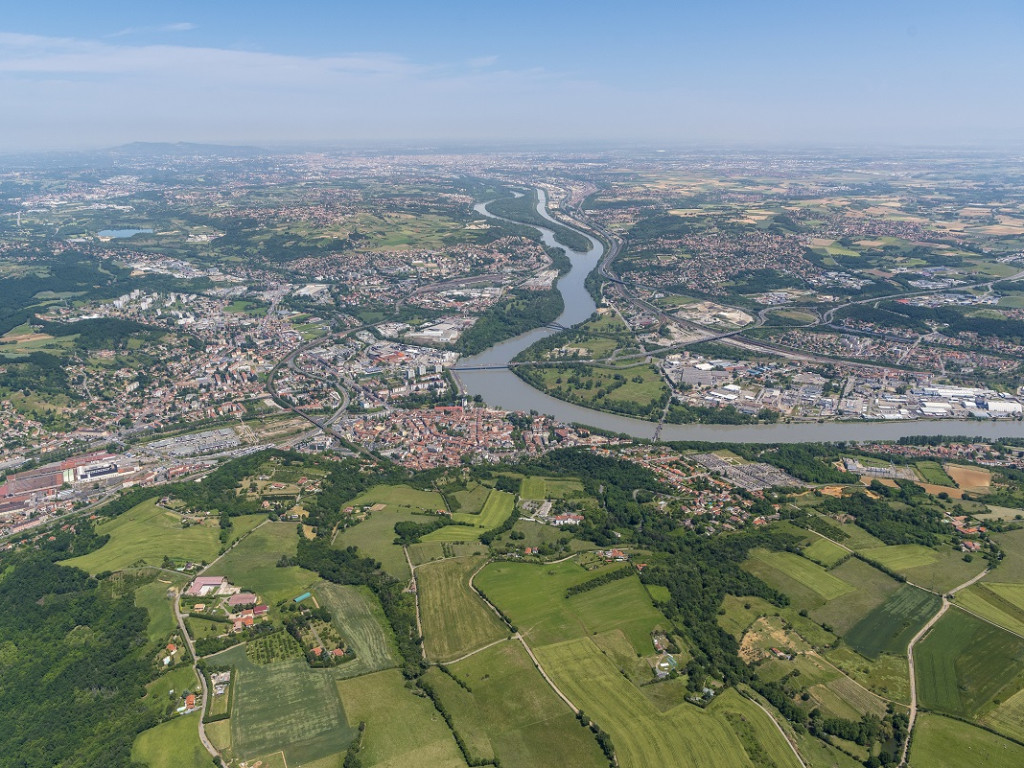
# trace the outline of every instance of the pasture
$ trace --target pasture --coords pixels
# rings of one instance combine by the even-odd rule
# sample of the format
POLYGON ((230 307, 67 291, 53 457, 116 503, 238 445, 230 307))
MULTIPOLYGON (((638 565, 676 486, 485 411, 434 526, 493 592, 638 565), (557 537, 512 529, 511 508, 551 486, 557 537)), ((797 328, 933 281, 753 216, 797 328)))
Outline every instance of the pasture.
POLYGON ((146 765, 150 768, 205 768, 210 765, 211 758, 199 738, 198 727, 200 715, 196 713, 187 716, 177 717, 140 733, 135 739, 131 752, 132 760, 146 765))
POLYGON ((447 508, 442 496, 436 492, 415 489, 407 485, 377 485, 349 502, 346 506, 361 507, 382 504, 386 505, 389 511, 396 511, 400 510, 424 512, 434 514, 438 510, 447 508))
POLYGON ((503 766, 526 768, 541 765, 553 765, 577 768, 602 768, 608 764, 591 733, 582 728, 567 705, 557 697, 536 669, 521 643, 513 641, 497 645, 452 666, 449 671, 468 687, 468 691, 436 668, 429 670, 426 677, 452 715, 456 729, 467 744, 471 755, 487 759, 497 757, 503 766))
POLYGON ((1024 741, 1024 688, 1005 701, 999 704, 980 719, 981 723, 1019 741, 1024 741))
POLYGON ((1019 635, 1024 635, 1024 584, 1005 584, 984 582, 973 585, 966 590, 957 593, 955 597, 956 604, 973 613, 1019 635))
POLYGON ((911 568, 932 564, 938 558, 936 551, 922 545, 908 544, 865 549, 860 551, 864 556, 879 563, 892 571, 902 573, 911 568))
POLYGON ((231 717, 231 739, 233 752, 242 759, 250 760, 283 749, 288 764, 307 763, 344 751, 357 732, 347 721, 331 670, 316 670, 309 668, 304 659, 295 659, 259 666, 253 664, 247 659, 244 648, 238 647, 212 657, 210 663, 216 665, 230 665, 234 667, 233 685, 235 689, 231 717))
POLYGON ((995 698, 1007 698, 1017 692, 1024 677, 1024 640, 956 609, 951 609, 915 648, 917 679, 922 705, 933 710, 963 717, 974 717, 995 698))
POLYGON ((521 483, 520 492, 520 496, 525 499, 532 500, 542 500, 546 498, 546 489, 545 478, 541 477, 524 477, 521 483))
POLYGON ((362 765, 389 768, 401 768, 405 766, 428 766, 432 768, 465 768, 466 764, 451 732, 428 698, 415 695, 407 686, 399 670, 386 670, 375 673, 337 682, 337 690, 352 721, 366 723, 359 755, 362 765))
POLYGON ((943 469, 941 465, 935 461, 919 461, 914 464, 917 471, 926 484, 948 487, 955 487, 955 483, 943 469))
POLYGON ((851 679, 868 690, 880 696, 909 705, 910 700, 909 677, 909 666, 906 656, 883 654, 874 660, 869 660, 847 646, 842 645, 824 653, 825 657, 851 679))
MULTIPOLYGON (((843 541, 845 545, 854 550, 860 551, 865 549, 885 546, 884 542, 878 539, 854 523, 841 523, 838 527, 846 533, 848 538, 843 541)), ((831 523, 835 524, 835 521, 830 519, 831 523)))
POLYGON ((427 659, 443 662, 454 659, 507 635, 507 628, 488 606, 469 587, 469 577, 484 562, 485 558, 452 558, 416 568, 416 577, 427 659))
MULTIPOLYGON (((173 600, 168 598, 168 590, 173 585, 154 580, 137 588, 135 592, 135 606, 146 608, 149 618, 147 629, 147 635, 151 643, 158 644, 164 643, 177 629, 177 625, 173 611, 173 600)), ((171 579, 181 585, 186 579, 171 579)))
POLYGON ((909 767, 914 768, 961 768, 965 766, 984 766, 988 768, 1016 768, 1024 763, 1024 747, 993 734, 965 723, 930 713, 923 713, 915 728, 913 742, 909 757, 909 767))
POLYGON ((216 518, 202 524, 183 528, 181 516, 158 505, 157 499, 149 499, 111 520, 97 523, 96 533, 110 535, 110 540, 96 551, 64 561, 65 565, 77 567, 92 573, 121 570, 133 566, 149 565, 160 566, 165 556, 175 559, 209 562, 216 558, 221 548, 219 539, 220 529, 216 518))
POLYGON ((845 549, 829 540, 817 537, 802 552, 803 556, 826 568, 830 568, 850 554, 845 549))
POLYGON ((847 593, 810 612, 811 617, 816 621, 829 625, 840 635, 845 634, 860 620, 878 606, 900 586, 896 580, 856 558, 852 558, 834 569, 830 573, 855 587, 853 591, 847 593))
POLYGON ((356 546, 362 555, 369 556, 380 562, 384 570, 397 579, 405 580, 410 578, 411 574, 402 547, 394 544, 395 536, 394 525, 399 522, 425 523, 434 518, 406 511, 393 511, 386 509, 370 513, 366 519, 338 533, 332 545, 341 548, 356 546))
POLYGON ((478 515, 463 513, 457 513, 452 516, 456 522, 467 523, 483 530, 489 530, 498 526, 505 522, 513 510, 515 499, 514 495, 505 491, 491 490, 481 511, 478 515))
POLYGON ((458 504, 458 511, 471 514, 479 514, 491 490, 488 486, 474 483, 465 489, 455 492, 452 496, 458 504))
POLYGON ((803 609, 813 609, 833 599, 853 590, 853 587, 809 560, 789 552, 772 552, 756 549, 751 551, 750 556, 743 566, 748 571, 788 595, 797 607, 803 609))
POLYGON ((295 597, 307 589, 317 578, 316 574, 297 566, 275 567, 282 556, 296 557, 298 538, 295 523, 267 522, 229 552, 206 573, 211 576, 222 575, 229 579, 234 585, 251 590, 270 604, 295 597))
POLYGON ((1024 528, 1004 533, 998 533, 991 536, 1003 551, 1005 555, 997 570, 987 576, 985 581, 991 580, 1001 582, 1024 583, 1024 528))
POLYGON ((888 598, 859 621, 844 637, 845 642, 859 653, 869 659, 877 659, 881 653, 904 654, 911 638, 940 608, 941 600, 938 596, 905 584, 891 594, 888 598))
POLYGON ((382 609, 376 598, 368 588, 342 585, 321 581, 314 587, 313 592, 317 602, 332 613, 332 622, 346 642, 355 652, 355 658, 332 670, 336 678, 355 676, 385 669, 395 666, 397 657, 391 633, 382 609))
MULTIPOLYGON (((604 730, 608 732, 615 746, 619 765, 625 768, 678 764, 680 756, 685 755, 690 766, 733 768, 752 765, 741 740, 726 718, 727 706, 717 707, 714 703, 706 712, 684 702, 662 713, 634 686, 624 678, 614 665, 589 638, 581 638, 539 648, 535 652, 544 668, 564 693, 604 730)), ((788 762, 782 750, 775 748, 780 765, 796 765, 791 753, 788 762)), ((756 714, 749 712, 747 718, 756 722, 756 714)))
POLYGON ((984 562, 979 557, 970 563, 964 561, 962 553, 945 547, 939 550, 919 545, 897 545, 862 550, 863 555, 904 576, 913 583, 936 592, 944 592, 960 585, 979 573, 984 569, 984 562))
POLYGON ((636 577, 617 580, 566 599, 566 589, 594 577, 602 571, 587 571, 571 560, 556 564, 539 566, 525 563, 495 562, 488 565, 475 579, 474 584, 505 613, 531 643, 540 645, 620 628, 637 651, 646 654, 650 649, 650 632, 665 621, 636 577))

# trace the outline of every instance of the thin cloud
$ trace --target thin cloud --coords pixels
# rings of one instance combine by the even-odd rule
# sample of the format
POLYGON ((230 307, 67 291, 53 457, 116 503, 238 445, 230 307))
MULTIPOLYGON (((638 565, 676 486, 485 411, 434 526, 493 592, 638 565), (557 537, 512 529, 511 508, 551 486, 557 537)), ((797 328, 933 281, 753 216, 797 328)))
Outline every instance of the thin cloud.
POLYGON ((197 28, 196 24, 189 22, 178 22, 164 25, 137 27, 130 27, 105 35, 106 38, 114 38, 132 35, 167 32, 184 32, 193 30, 197 28))

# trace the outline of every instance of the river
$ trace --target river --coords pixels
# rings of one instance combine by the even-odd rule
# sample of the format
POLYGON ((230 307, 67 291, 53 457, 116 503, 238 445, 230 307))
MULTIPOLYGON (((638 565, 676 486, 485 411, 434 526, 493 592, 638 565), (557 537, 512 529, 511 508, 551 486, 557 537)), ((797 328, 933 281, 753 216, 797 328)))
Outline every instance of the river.
MULTIPOLYGON (((895 440, 905 436, 952 435, 991 438, 1024 438, 1024 423, 1011 420, 985 421, 935 421, 908 420, 883 422, 806 422, 736 426, 691 424, 663 426, 661 440, 682 440, 755 443, 780 443, 895 440)), ((538 340, 556 332, 546 328, 539 328, 495 345, 476 356, 462 359, 454 371, 467 395, 480 395, 491 406, 527 412, 531 410, 550 415, 563 422, 583 424, 640 438, 653 439, 656 423, 597 411, 563 401, 540 392, 505 368, 481 371, 463 370, 477 366, 507 365, 517 354, 538 340)), ((597 307, 584 285, 585 278, 597 265, 605 251, 600 242, 581 231, 591 242, 590 251, 582 253, 566 248, 573 269, 559 279, 557 286, 563 297, 565 309, 555 322, 567 328, 586 320, 597 307)), ((546 246, 564 248, 555 241, 553 230, 536 226, 546 246)), ((555 223, 546 211, 546 194, 540 189, 537 210, 546 219, 555 223)), ((480 203, 474 209, 483 216, 497 218, 486 209, 487 203, 480 203)))

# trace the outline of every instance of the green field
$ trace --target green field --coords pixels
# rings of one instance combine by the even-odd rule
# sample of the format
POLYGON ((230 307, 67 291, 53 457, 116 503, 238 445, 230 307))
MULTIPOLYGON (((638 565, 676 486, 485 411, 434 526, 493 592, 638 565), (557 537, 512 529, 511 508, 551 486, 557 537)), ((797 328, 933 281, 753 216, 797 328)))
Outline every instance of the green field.
POLYGON ((136 738, 131 751, 132 760, 146 765, 150 768, 207 768, 211 763, 211 757, 199 739, 198 728, 200 717, 198 713, 182 717, 178 717, 142 732, 136 738))
POLYGON ((502 491, 492 490, 489 494, 481 512, 477 515, 462 513, 457 513, 452 516, 456 522, 471 524, 480 529, 489 530, 498 526, 505 522, 513 510, 515 499, 513 494, 502 491))
POLYGON ((981 723, 1019 741, 1024 741, 1024 690, 1021 690, 991 710, 980 719, 981 723))
POLYGON ((845 642, 859 653, 869 659, 875 659, 882 653, 905 654, 909 641, 940 608, 941 600, 938 596, 908 585, 902 585, 881 604, 859 621, 844 637, 845 642))
MULTIPOLYGON (((135 592, 135 605, 146 609, 149 617, 147 632, 150 643, 161 644, 166 642, 170 635, 178 630, 173 611, 173 600, 168 598, 168 591, 173 585, 154 580, 137 588, 135 592)), ((186 579, 170 579, 181 585, 186 579)), ((164 574, 159 578, 166 578, 164 574)))
POLYGON ((934 461, 919 461, 914 464, 925 483, 950 487, 956 487, 955 483, 946 473, 938 462, 934 461))
POLYGON ((842 547, 826 539, 815 537, 815 540, 801 552, 804 556, 829 569, 841 560, 850 554, 842 547))
MULTIPOLYGON (((845 545, 854 550, 860 551, 864 549, 884 546, 884 542, 878 539, 854 523, 844 523, 837 526, 847 534, 848 538, 843 541, 845 545)), ((830 518, 826 518, 833 524, 837 522, 830 518)))
POLYGON ((150 709, 159 717, 170 715, 177 707, 183 704, 182 695, 185 691, 198 692, 200 687, 199 682, 190 664, 177 664, 146 686, 147 693, 143 700, 150 709), (174 698, 170 698, 172 690, 174 698))
POLYGON ((546 485, 545 478, 541 477, 526 477, 521 481, 520 496, 525 499, 534 500, 542 500, 546 498, 546 485))
POLYGON ((1024 640, 956 609, 951 609, 915 648, 915 666, 922 705, 933 710, 964 717, 973 717, 995 698, 1007 698, 1017 692, 1024 682, 1024 640))
POLYGON ((987 575, 984 581, 994 581, 1008 583, 1024 583, 1024 528, 1006 533, 993 534, 992 538, 1004 552, 1004 558, 1000 563, 998 569, 987 575))
POLYGON ((815 608, 830 600, 852 591, 853 587, 806 558, 787 552, 772 552, 756 549, 751 551, 750 557, 744 564, 744 568, 789 596, 796 607, 810 609, 815 608))
POLYGON ((937 560, 938 556, 935 550, 919 545, 912 544, 908 545, 899 545, 865 549, 861 551, 864 556, 879 563, 892 571, 903 573, 909 569, 930 564, 937 560))
POLYGON ((884 653, 874 660, 869 660, 845 645, 825 652, 825 657, 852 679, 867 689, 883 697, 905 704, 910 703, 909 667, 906 655, 898 656, 884 653))
POLYGON ((465 768, 466 764, 450 731, 429 699, 414 694, 407 686, 399 670, 388 670, 338 682, 337 688, 352 721, 367 723, 362 739, 362 747, 358 755, 363 766, 385 768, 402 768, 406 766, 424 766, 428 768, 465 768))
POLYGON ((209 658, 211 665, 234 666, 231 724, 232 751, 239 757, 249 760, 283 750, 289 765, 307 763, 344 751, 356 734, 356 729, 349 725, 337 691, 332 670, 316 670, 309 668, 304 659, 296 659, 264 665, 255 665, 248 660, 244 648, 238 647, 209 658))
POLYGON ((956 604, 967 610, 1019 635, 1024 635, 1024 585, 1018 584, 984 583, 974 584, 966 590, 957 593, 955 597, 956 604))
POLYGON ((667 624, 636 577, 621 579, 566 599, 565 589, 595 576, 571 560, 554 565, 540 566, 522 563, 502 562, 491 563, 476 577, 474 584, 505 613, 531 643, 540 645, 620 628, 629 639, 636 651, 645 654, 651 652, 650 633, 656 626, 667 624))
POLYGON ((313 592, 320 606, 327 608, 332 613, 332 622, 351 649, 355 650, 355 659, 333 669, 335 677, 352 677, 389 668, 395 666, 397 657, 391 632, 379 603, 368 587, 345 586, 322 581, 314 587, 313 592))
MULTIPOLYGON (((399 522, 412 522, 420 524, 433 520, 433 516, 429 517, 406 510, 394 511, 390 508, 384 510, 373 512, 364 520, 339 533, 334 542, 334 546, 341 548, 352 546, 358 547, 360 553, 381 562, 383 569, 396 578, 403 580, 412 578, 402 546, 394 544, 395 536, 394 525, 399 522)), ((464 528, 475 538, 478 534, 469 528, 464 528)), ((446 527, 463 529, 462 525, 446 527)))
POLYGON ((407 485, 378 485, 349 502, 346 506, 358 507, 379 504, 384 504, 388 506, 388 511, 395 511, 400 510, 426 512, 434 514, 439 510, 443 510, 447 508, 442 496, 437 492, 414 489, 407 485))
POLYGON ((914 736, 909 762, 910 768, 963 768, 969 766, 984 766, 988 768, 1017 768, 1024 763, 1024 747, 962 722, 932 714, 923 713, 914 729, 914 736))
POLYGON ((873 567, 855 558, 854 557, 832 570, 831 574, 854 586, 854 590, 845 594, 810 612, 811 617, 816 621, 829 625, 837 634, 845 634, 865 616, 880 605, 900 586, 899 582, 873 567))
POLYGON ((96 527, 96 533, 110 535, 110 540, 99 549, 86 555, 70 559, 64 563, 93 573, 119 570, 136 565, 161 565, 165 556, 177 559, 199 562, 209 562, 216 558, 221 548, 219 539, 220 529, 216 518, 204 524, 182 528, 180 516, 159 506, 156 499, 151 499, 136 506, 112 520, 99 523, 96 527))
POLYGON ((317 579, 317 575, 297 566, 275 567, 283 554, 295 558, 298 542, 298 535, 294 523, 268 522, 253 532, 208 570, 207 575, 223 575, 235 585, 251 590, 270 604, 299 595, 317 579))
POLYGON ((454 499, 458 502, 459 507, 458 511, 470 514, 479 514, 483 507, 491 490, 488 486, 480 484, 472 484, 464 490, 458 491, 453 494, 454 499))
MULTIPOLYGON (((680 756, 686 756, 686 764, 695 768, 714 766, 729 768, 752 765, 741 740, 726 718, 729 701, 720 714, 714 705, 706 712, 684 702, 662 714, 635 686, 626 680, 615 666, 588 637, 534 649, 542 665, 565 694, 604 730, 608 732, 614 744, 619 765, 628 768, 679 764, 680 756)), ((781 746, 770 750, 779 765, 798 765, 790 752, 787 761, 782 736, 777 735, 781 746)), ((758 710, 747 710, 746 719, 756 724, 758 710)), ((754 739, 759 731, 770 738, 769 725, 760 729, 754 729, 754 739)))
POLYGON ((488 606, 469 587, 469 577, 484 562, 485 558, 453 558, 416 568, 416 578, 427 659, 438 661, 449 661, 507 635, 507 628, 488 606))
POLYGON ((918 586, 937 592, 944 593, 968 581, 985 569, 986 563, 983 558, 975 556, 972 562, 963 561, 963 553, 950 547, 939 550, 935 561, 927 565, 909 568, 905 572, 907 579, 918 586))
POLYGON ((575 768, 598 768, 608 764, 592 735, 580 726, 570 709, 554 693, 538 672, 521 644, 515 641, 497 645, 452 666, 451 670, 470 690, 465 690, 437 668, 429 670, 426 677, 453 716, 456 729, 467 744, 471 755, 499 759, 502 766, 525 768, 541 765, 554 765, 575 768))

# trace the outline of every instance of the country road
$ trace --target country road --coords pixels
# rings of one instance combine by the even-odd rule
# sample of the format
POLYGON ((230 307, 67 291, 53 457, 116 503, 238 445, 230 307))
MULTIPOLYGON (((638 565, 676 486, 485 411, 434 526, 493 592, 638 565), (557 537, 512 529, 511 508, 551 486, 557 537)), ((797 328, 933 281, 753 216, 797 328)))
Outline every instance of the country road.
POLYGON ((939 610, 911 640, 907 650, 911 698, 907 735, 902 749, 899 767, 903 768, 907 763, 910 742, 918 708, 916 678, 913 651, 917 642, 923 638, 947 611, 952 604, 949 599, 958 592, 971 586, 990 572, 986 569, 979 574, 945 594, 941 595, 942 604, 939 610))
POLYGON ((203 714, 208 705, 208 690, 205 676, 198 668, 198 659, 196 655, 194 645, 184 623, 184 618, 180 612, 179 595, 175 590, 174 601, 174 611, 180 632, 192 658, 192 668, 200 682, 202 693, 202 705, 198 720, 198 731, 200 739, 204 746, 212 757, 219 762, 221 757, 219 752, 212 744, 207 737, 203 720, 203 714))

